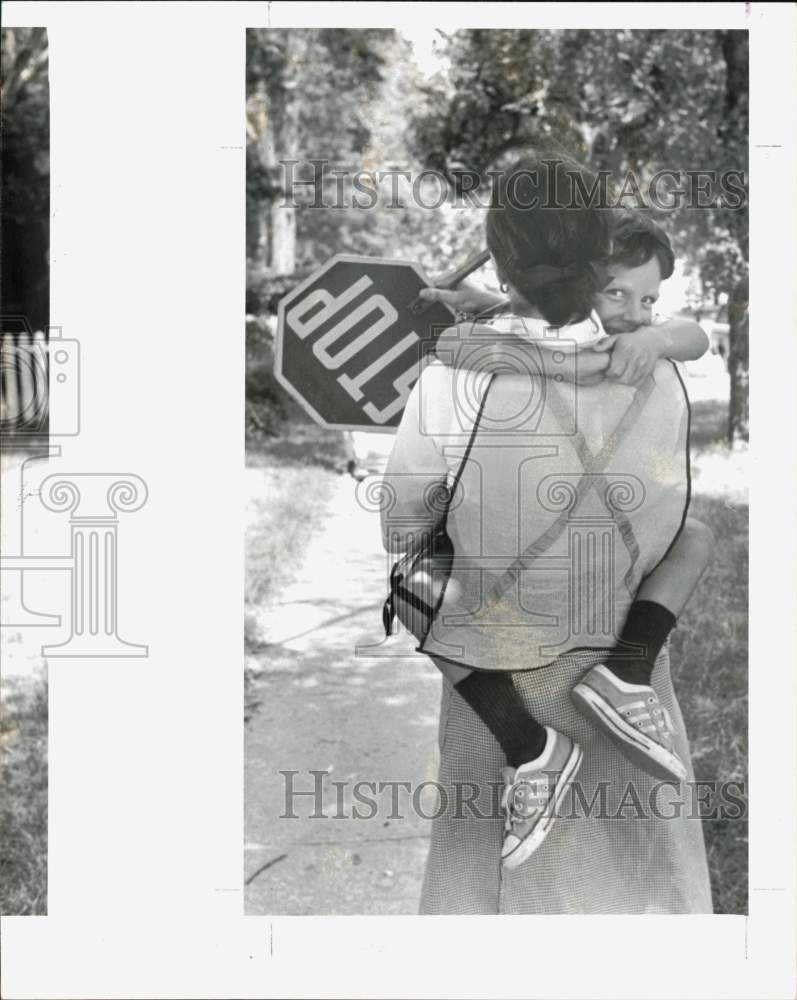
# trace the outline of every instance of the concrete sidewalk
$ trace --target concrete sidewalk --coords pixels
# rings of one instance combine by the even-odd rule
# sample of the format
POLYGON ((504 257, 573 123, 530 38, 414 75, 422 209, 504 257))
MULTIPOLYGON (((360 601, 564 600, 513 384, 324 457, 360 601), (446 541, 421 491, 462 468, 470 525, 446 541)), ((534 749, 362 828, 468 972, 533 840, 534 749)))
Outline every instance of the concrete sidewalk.
POLYGON ((410 788, 392 783, 407 782, 412 790, 437 776, 437 732, 441 679, 430 660, 412 653, 414 639, 403 635, 384 642, 380 611, 386 590, 387 558, 382 550, 377 516, 357 504, 354 480, 344 475, 335 485, 321 534, 315 538, 295 579, 264 613, 261 621, 268 641, 250 655, 250 715, 246 730, 246 847, 245 854, 246 912, 250 914, 417 914, 431 823, 422 817, 435 811, 434 789, 415 791, 415 809, 410 788))

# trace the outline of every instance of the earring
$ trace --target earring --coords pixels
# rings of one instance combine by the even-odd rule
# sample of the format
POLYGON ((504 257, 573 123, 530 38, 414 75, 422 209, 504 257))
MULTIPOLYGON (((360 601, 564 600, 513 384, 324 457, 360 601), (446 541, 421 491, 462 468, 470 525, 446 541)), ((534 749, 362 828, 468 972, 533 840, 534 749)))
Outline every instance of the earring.
POLYGON ((503 282, 501 282, 499 286, 500 290, 504 293, 508 292, 508 287, 507 283, 503 282))

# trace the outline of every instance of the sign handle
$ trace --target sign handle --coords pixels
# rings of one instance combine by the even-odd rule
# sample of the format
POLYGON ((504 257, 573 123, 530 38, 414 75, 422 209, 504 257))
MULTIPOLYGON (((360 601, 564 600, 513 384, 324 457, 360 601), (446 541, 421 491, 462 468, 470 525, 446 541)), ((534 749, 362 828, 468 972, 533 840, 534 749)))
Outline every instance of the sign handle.
MULTIPOLYGON (((453 289, 464 279, 483 265, 490 257, 490 251, 485 249, 467 260, 462 266, 444 277, 433 286, 442 289, 453 289)), ((419 315, 425 312, 433 303, 417 297, 408 307, 411 313, 419 315)))

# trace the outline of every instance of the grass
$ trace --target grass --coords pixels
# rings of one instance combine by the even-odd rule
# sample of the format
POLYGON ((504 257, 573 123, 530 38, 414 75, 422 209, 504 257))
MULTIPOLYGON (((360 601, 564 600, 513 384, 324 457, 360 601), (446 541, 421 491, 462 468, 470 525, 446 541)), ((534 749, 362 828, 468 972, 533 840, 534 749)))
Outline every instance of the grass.
POLYGON ((249 645, 259 642, 257 611, 275 594, 290 582, 297 566, 314 535, 323 525, 325 505, 347 461, 342 436, 339 432, 326 431, 312 424, 292 423, 280 436, 261 440, 259 447, 247 450, 246 463, 250 476, 254 471, 256 493, 250 499, 249 520, 246 531, 245 640, 249 645))
POLYGON ((712 400, 695 402, 691 404, 691 422, 690 444, 693 454, 698 456, 707 449, 727 449, 726 437, 728 425, 728 404, 712 400))
POLYGON ((47 761, 48 714, 46 679, 41 674, 30 677, 9 677, 2 681, 2 711, 0 715, 0 764, 3 792, 0 808, 0 913, 7 916, 44 915, 47 911, 48 772, 47 761))
MULTIPOLYGON (((693 407, 692 457, 694 474, 691 515, 712 527, 716 540, 715 558, 680 619, 671 641, 672 666, 679 701, 690 738, 696 779, 715 782, 747 782, 748 580, 748 503, 739 499, 740 483, 733 483, 730 489, 700 471, 732 466, 733 454, 724 441, 728 407, 718 403, 700 403, 693 407)), ((704 819, 704 831, 716 913, 743 913, 748 911, 748 855, 747 817, 737 819, 704 819)))
MULTIPOLYGON (((303 555, 316 533, 323 527, 325 506, 347 459, 342 435, 338 432, 326 431, 313 424, 293 420, 284 423, 277 434, 247 438, 246 465, 248 475, 256 477, 250 499, 245 544, 246 557, 245 576, 244 639, 247 652, 259 647, 264 639, 259 623, 260 611, 292 580, 303 555)), ((259 703, 252 669, 246 667, 244 675, 244 721, 248 722, 259 703)))

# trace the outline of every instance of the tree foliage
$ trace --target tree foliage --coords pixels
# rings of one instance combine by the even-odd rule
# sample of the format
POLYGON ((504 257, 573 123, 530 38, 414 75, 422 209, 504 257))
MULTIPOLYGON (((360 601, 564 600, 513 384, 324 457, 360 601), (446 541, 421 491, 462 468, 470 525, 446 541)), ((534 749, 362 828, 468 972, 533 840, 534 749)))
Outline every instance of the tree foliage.
MULTIPOLYGON (((632 171, 645 199, 648 183, 659 170, 706 170, 747 172, 747 32, 736 31, 623 30, 528 31, 502 30, 460 31, 449 36, 450 80, 427 87, 427 111, 414 119, 414 152, 428 165, 456 164, 485 176, 488 170, 527 148, 567 151, 595 170, 608 170, 617 181, 632 171)), ((665 221, 676 248, 696 268, 708 293, 729 292, 747 272, 747 212, 742 208, 689 208, 685 203, 666 213, 665 221)))
POLYGON ((35 329, 45 329, 49 324, 49 96, 47 31, 43 28, 2 29, 0 41, 2 49, 2 102, 0 106, 0 132, 2 136, 2 196, 0 203, 2 214, 2 277, 0 284, 3 313, 25 315, 35 329))
MULTIPOLYGON (((286 271, 275 267, 277 251, 273 241, 273 230, 280 217, 276 211, 271 214, 272 232, 264 232, 261 223, 273 208, 286 215, 286 161, 295 161, 294 176, 297 181, 313 179, 308 160, 325 160, 331 167, 361 163, 367 156, 370 137, 369 110, 378 94, 385 60, 382 50, 393 33, 376 30, 313 29, 302 31, 247 31, 247 208, 249 256, 264 270, 286 271)), ((361 229, 372 221, 367 214, 343 218, 341 214, 308 208, 295 214, 293 235, 296 241, 292 270, 309 267, 351 241, 352 237, 340 228, 361 229)), ((296 188, 296 198, 311 193, 305 188, 296 188)))
MULTIPOLYGON (((482 206, 489 201, 489 171, 503 167, 528 149, 562 151, 615 178, 615 195, 631 173, 640 199, 649 204, 651 180, 661 171, 674 171, 673 183, 688 193, 666 210, 649 208, 667 228, 679 257, 686 262, 700 292, 694 305, 709 309, 724 296, 730 301, 746 277, 748 250, 746 198, 748 116, 746 31, 627 30, 465 30, 442 35, 442 57, 435 72, 420 71, 407 38, 395 30, 251 30, 247 37, 247 242, 250 310, 272 299, 275 282, 302 277, 334 253, 357 253, 419 260, 433 277, 459 263, 483 246, 483 214, 461 197, 465 171, 477 172, 483 183, 477 195, 482 206), (435 171, 445 190, 439 209, 405 198, 397 205, 389 187, 380 188, 378 204, 369 211, 351 206, 349 181, 326 180, 326 201, 344 196, 336 208, 285 208, 285 174, 279 161, 297 159, 296 177, 309 179, 311 158, 351 172, 404 169, 416 176, 424 169, 435 171), (738 172, 745 188, 739 209, 715 201, 695 208, 685 171, 738 172)), ((731 344, 731 372, 742 391, 746 382, 746 349, 735 352, 731 344)))

